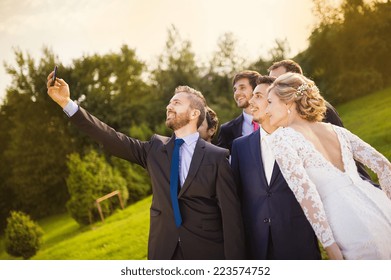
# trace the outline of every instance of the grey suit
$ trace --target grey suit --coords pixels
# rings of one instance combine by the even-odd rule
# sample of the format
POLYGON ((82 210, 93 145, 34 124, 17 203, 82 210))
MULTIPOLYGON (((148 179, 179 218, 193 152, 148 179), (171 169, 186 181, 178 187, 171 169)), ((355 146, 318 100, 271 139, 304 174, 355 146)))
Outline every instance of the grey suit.
POLYGON ((81 107, 70 120, 84 132, 103 145, 106 150, 113 155, 138 164, 147 169, 152 183, 153 198, 150 213, 150 229, 148 249, 148 259, 171 259, 178 244, 179 238, 184 259, 244 259, 244 233, 239 200, 231 169, 227 159, 228 151, 208 143, 199 138, 197 142, 188 175, 178 197, 183 222, 180 227, 176 229, 170 198, 170 165, 174 144, 174 137, 167 137, 155 135, 148 141, 141 141, 127 136, 114 130, 87 112, 81 107))

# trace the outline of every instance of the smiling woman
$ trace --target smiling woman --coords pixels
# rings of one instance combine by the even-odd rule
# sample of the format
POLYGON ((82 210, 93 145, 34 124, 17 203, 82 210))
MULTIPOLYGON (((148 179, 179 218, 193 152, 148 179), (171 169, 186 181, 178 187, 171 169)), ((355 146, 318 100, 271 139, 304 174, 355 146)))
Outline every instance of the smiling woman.
POLYGON ((296 73, 286 73, 277 78, 269 89, 269 105, 267 109, 271 124, 281 127, 270 136, 269 144, 284 177, 312 226, 317 236, 331 259, 391 259, 391 163, 380 153, 346 129, 327 123, 321 123, 325 109, 324 101, 314 83, 306 77, 296 73), (365 164, 377 173, 382 190, 376 188, 370 183, 359 176, 354 158, 365 164))

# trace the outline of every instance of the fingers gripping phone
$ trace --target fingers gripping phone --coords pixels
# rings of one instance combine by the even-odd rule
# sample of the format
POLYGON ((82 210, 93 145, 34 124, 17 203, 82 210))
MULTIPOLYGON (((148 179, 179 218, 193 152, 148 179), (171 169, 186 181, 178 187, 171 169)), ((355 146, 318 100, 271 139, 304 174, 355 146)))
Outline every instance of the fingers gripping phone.
POLYGON ((52 77, 51 86, 54 86, 57 76, 57 71, 58 67, 56 65, 54 68, 54 73, 52 77))

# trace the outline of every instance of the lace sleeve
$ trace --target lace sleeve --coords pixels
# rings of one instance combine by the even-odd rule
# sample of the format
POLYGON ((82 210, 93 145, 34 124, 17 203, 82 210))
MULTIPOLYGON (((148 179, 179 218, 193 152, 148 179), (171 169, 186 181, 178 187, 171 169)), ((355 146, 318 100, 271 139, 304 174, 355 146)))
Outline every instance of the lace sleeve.
POLYGON ((391 200, 391 163, 387 159, 387 158, 374 149, 374 148, 362 140, 357 136, 345 129, 344 129, 346 136, 347 136, 351 146, 354 158, 367 166, 372 170, 378 175, 380 185, 382 189, 391 200))
POLYGON ((333 235, 324 210, 322 202, 315 186, 308 176, 304 167, 303 163, 294 147, 293 140, 288 137, 292 136, 285 133, 280 133, 284 130, 279 130, 272 134, 268 142, 284 177, 303 210, 313 229, 318 238, 324 247, 328 247, 335 242, 333 235))

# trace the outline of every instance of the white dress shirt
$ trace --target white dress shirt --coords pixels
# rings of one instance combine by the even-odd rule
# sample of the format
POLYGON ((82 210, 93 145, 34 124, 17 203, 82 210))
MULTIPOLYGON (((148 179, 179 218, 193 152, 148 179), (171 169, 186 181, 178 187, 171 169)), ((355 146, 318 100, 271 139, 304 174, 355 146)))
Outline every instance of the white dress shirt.
POLYGON ((242 136, 245 136, 251 134, 254 130, 252 122, 253 118, 252 115, 248 114, 243 111, 243 115, 244 119, 242 126, 242 136))
POLYGON ((272 174, 275 161, 275 158, 272 152, 268 143, 268 139, 269 134, 264 130, 260 126, 260 130, 261 138, 260 136, 261 151, 261 155, 265 173, 268 184, 270 184, 270 182, 272 174))

